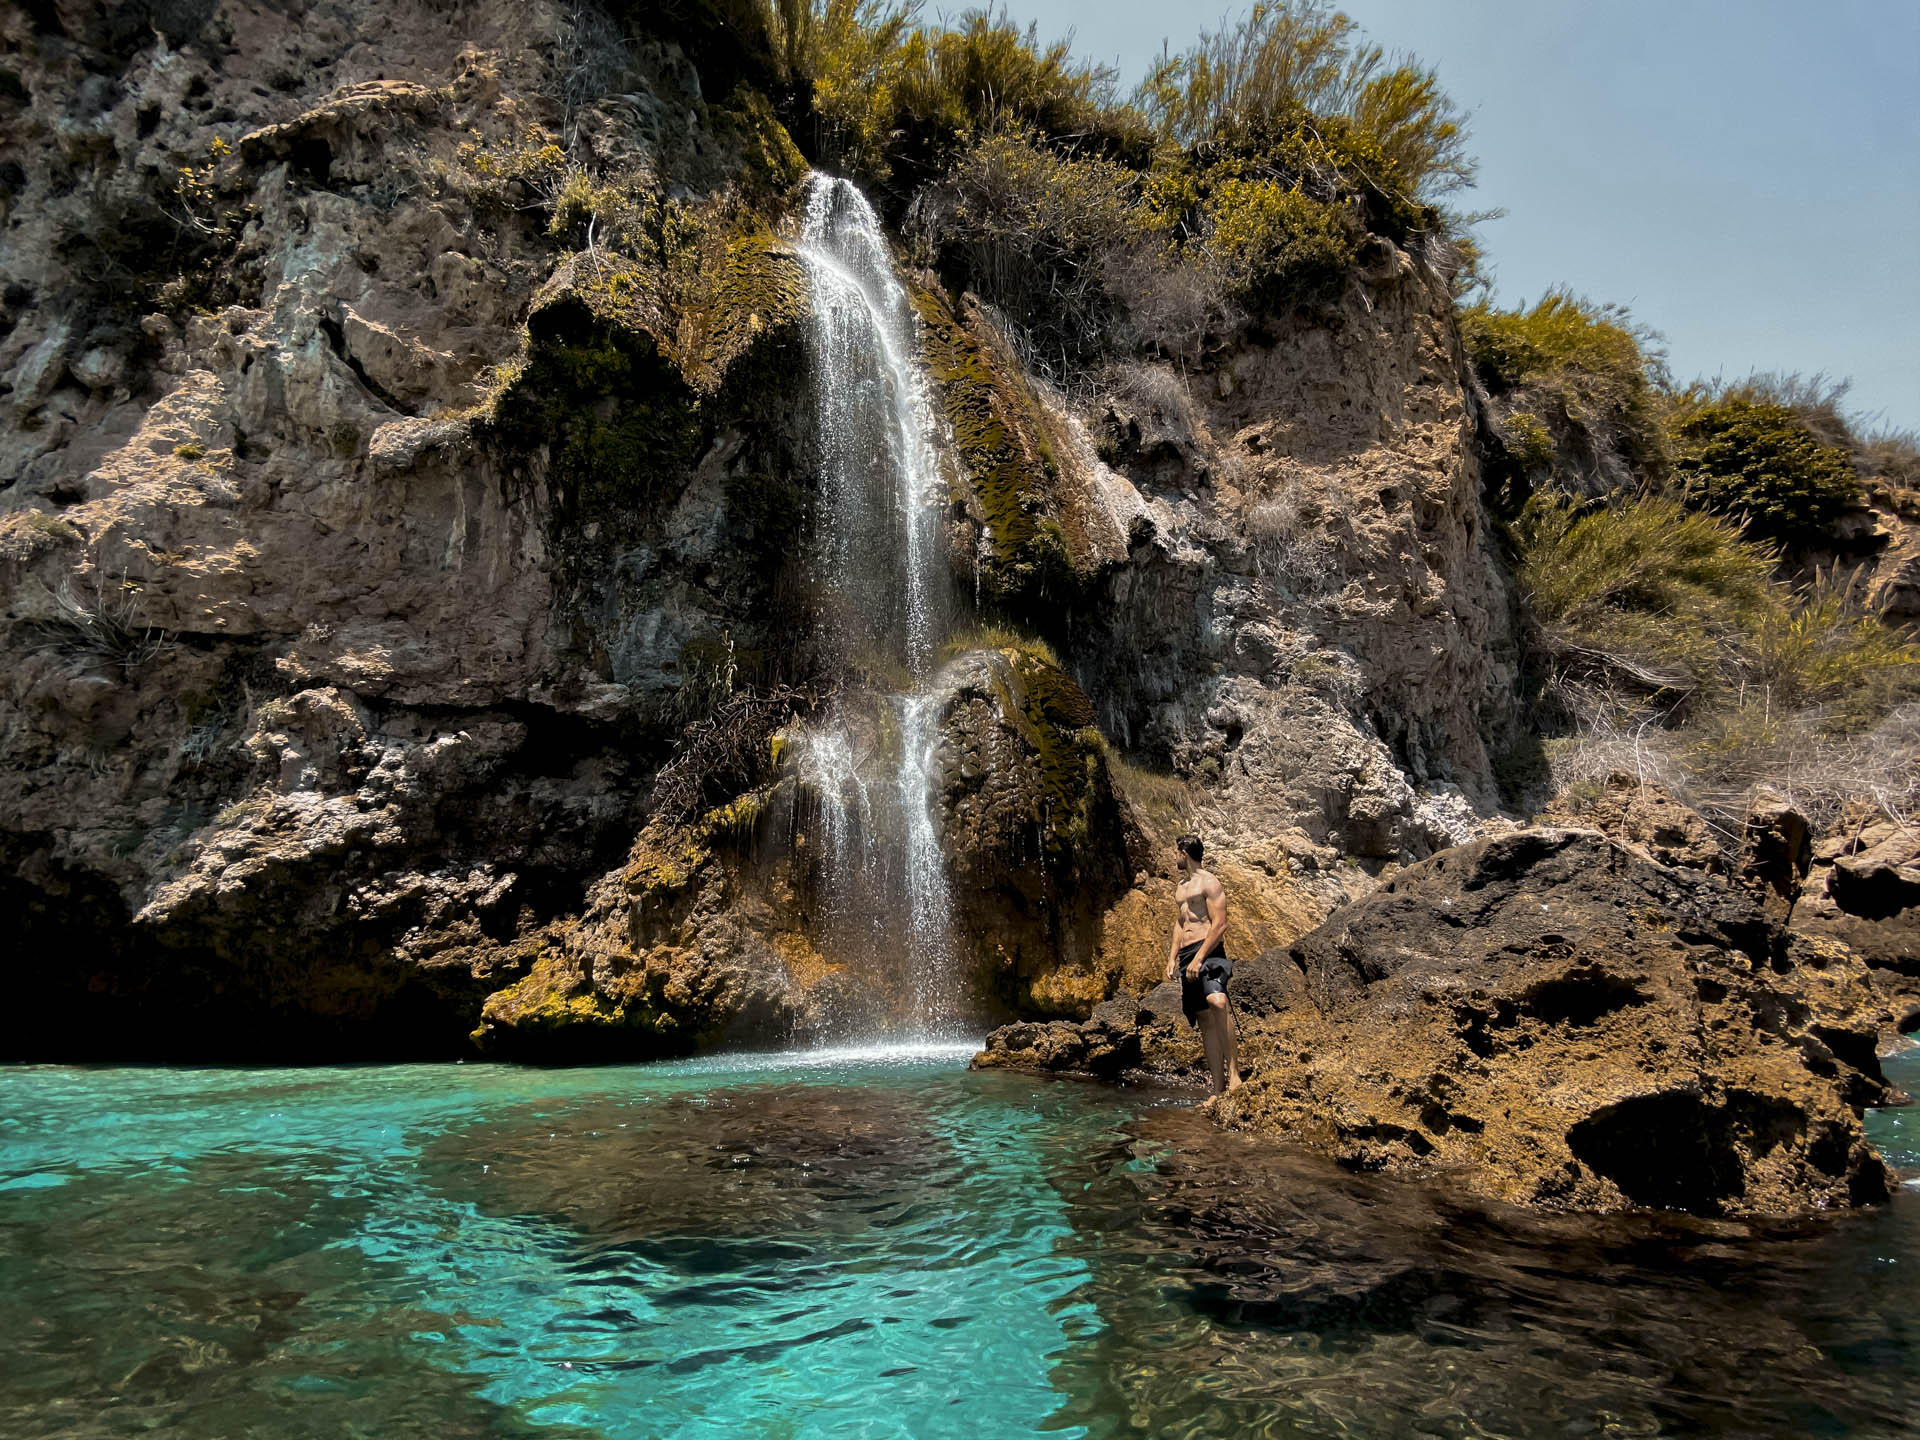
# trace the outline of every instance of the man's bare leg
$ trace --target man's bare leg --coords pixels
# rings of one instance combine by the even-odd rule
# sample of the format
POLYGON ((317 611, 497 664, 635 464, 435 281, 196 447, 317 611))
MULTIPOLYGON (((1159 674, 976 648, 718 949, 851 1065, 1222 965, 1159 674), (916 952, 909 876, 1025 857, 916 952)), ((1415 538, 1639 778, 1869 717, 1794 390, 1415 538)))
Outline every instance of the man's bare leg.
POLYGON ((1213 1023, 1206 1033, 1209 1071, 1213 1093, 1218 1094, 1238 1088, 1242 1082, 1238 1068, 1237 1035, 1230 1007, 1226 995, 1212 994, 1207 997, 1207 1019, 1213 1023))
POLYGON ((1209 1093, 1216 1096, 1223 1093, 1225 1056, 1223 1039, 1219 1023, 1222 1015, 1213 1002, 1215 997, 1209 996, 1208 1001, 1199 1018, 1199 1023, 1208 1077, 1209 1093))

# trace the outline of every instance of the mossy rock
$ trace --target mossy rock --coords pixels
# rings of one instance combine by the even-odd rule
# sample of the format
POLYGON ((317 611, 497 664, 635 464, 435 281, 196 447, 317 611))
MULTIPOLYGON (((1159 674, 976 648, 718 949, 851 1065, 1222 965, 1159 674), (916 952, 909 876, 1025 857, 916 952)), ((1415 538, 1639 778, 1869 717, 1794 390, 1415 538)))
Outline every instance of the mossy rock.
POLYGON ((692 381, 703 394, 717 394, 762 338, 782 331, 797 333, 809 315, 810 299, 804 265, 769 229, 757 227, 729 239, 706 292, 688 306, 682 330, 686 337, 681 365, 692 381))
POLYGON ((1106 996, 1111 969, 1099 961, 1103 915, 1130 886, 1129 825, 1113 787, 1106 747, 1085 692, 1038 647, 1004 645, 970 652, 947 671, 952 694, 943 711, 943 838, 950 861, 958 936, 971 953, 981 991, 1014 1014, 1082 1013, 1106 996))
POLYGON ((663 979, 638 966, 599 982, 587 974, 574 956, 549 950, 524 979, 486 998, 480 1024, 471 1039, 489 1055, 547 1063, 588 1062, 612 1058, 653 1058, 690 1054, 711 1039, 696 1019, 678 1011, 665 1000, 663 979))
POLYGON ((749 86, 738 86, 717 116, 720 130, 734 139, 743 160, 738 178, 742 189, 751 197, 781 198, 799 186, 810 172, 809 163, 775 113, 765 94, 749 86))
POLYGON ((638 533, 654 509, 679 492, 694 461, 744 397, 793 383, 791 359, 808 306, 804 268, 762 222, 747 216, 743 232, 712 241, 716 258, 703 266, 698 287, 676 289, 661 272, 619 255, 582 252, 567 257, 535 298, 528 318, 524 353, 476 422, 476 432, 511 452, 530 453, 546 448, 557 517, 573 530, 596 522, 616 536, 638 533))
POLYGON ((1018 864, 1037 859, 1058 877, 1078 870, 1090 844, 1108 826, 1114 806, 1105 741, 1095 726, 1093 707, 1082 689, 1038 647, 1005 646, 970 653, 956 677, 956 702, 948 711, 955 725, 976 730, 992 722, 977 701, 990 698, 992 718, 1018 738, 1016 748, 995 743, 980 734, 959 736, 961 747, 995 759, 979 786, 984 827, 960 843, 992 850, 1015 844, 997 863, 1018 864), (1038 840, 1037 854, 1029 849, 1016 835, 1038 840))
POLYGON ((629 512, 675 489, 696 455, 702 431, 698 394, 668 350, 667 323, 655 278, 633 261, 580 254, 565 260, 536 298, 528 319, 525 354, 476 426, 476 433, 509 450, 529 453, 546 446, 557 514, 576 523, 629 512))
POLYGON ((942 295, 916 286, 911 293, 921 321, 924 353, 937 400, 952 433, 965 478, 987 529, 988 549, 981 561, 980 590, 998 607, 1034 626, 1047 626, 1080 591, 1064 525, 1053 497, 1059 469, 1036 416, 1036 406, 1023 378, 971 333, 942 295))

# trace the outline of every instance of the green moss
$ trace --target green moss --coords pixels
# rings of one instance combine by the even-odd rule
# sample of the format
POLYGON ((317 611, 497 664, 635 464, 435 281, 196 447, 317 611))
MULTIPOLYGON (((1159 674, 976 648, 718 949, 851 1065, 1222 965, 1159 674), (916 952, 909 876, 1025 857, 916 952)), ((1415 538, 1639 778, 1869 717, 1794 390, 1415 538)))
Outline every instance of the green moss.
POLYGON ((1229 281, 1232 296, 1255 310, 1273 313, 1337 296, 1346 283, 1359 251, 1358 229, 1339 209, 1270 180, 1225 179, 1214 184, 1205 208, 1207 238, 1203 248, 1229 281))
MULTIPOLYGON (((575 253, 562 263, 531 308, 522 355, 498 372, 493 394, 476 414, 476 430, 506 450, 525 454, 545 449, 557 520, 575 530, 594 522, 615 538, 639 532, 660 497, 677 492, 715 426, 710 411, 727 410, 743 394, 780 385, 769 337, 795 334, 808 306, 804 270, 757 215, 742 210, 697 227, 698 259, 655 264, 601 251, 575 253)), ((755 520, 775 526, 780 518, 768 512, 755 520)))
POLYGON ((736 88, 718 117, 720 128, 731 132, 742 153, 742 167, 739 178, 743 189, 752 197, 780 197, 802 182, 811 168, 763 93, 744 84, 736 88))
POLYGON ((805 268, 765 225, 756 222, 729 238, 712 265, 709 286, 685 307, 690 341, 681 361, 696 387, 706 394, 717 393, 760 339, 770 332, 803 324, 810 310, 805 268))
POLYGON ((612 978, 605 988, 598 987, 580 969, 577 961, 560 951, 544 953, 527 977, 489 996, 483 1008, 483 1023, 470 1037, 482 1048, 533 1052, 536 1058, 569 1058, 552 1047, 561 1042, 572 1057, 594 1058, 607 1052, 653 1054, 685 1053, 709 1038, 698 1022, 675 1010, 664 1000, 664 981, 637 967, 612 978))
POLYGON ((631 262, 574 256, 538 300, 529 319, 525 353, 509 371, 478 428, 502 447, 525 453, 546 446, 557 514, 577 524, 608 519, 621 528, 657 494, 676 487, 702 439, 697 393, 665 350, 666 321, 658 302, 656 279, 631 262))
POLYGON ((960 322, 942 297, 916 287, 912 295, 923 324, 922 338, 927 363, 969 483, 986 522, 989 551, 982 565, 982 589, 996 604, 1042 628, 1078 590, 1065 531, 1049 498, 1057 470, 1031 419, 1033 405, 1021 379, 1005 374, 960 322))
POLYGON ((1092 705, 1078 685, 1054 664, 1042 647, 1022 645, 1000 651, 1005 667, 994 667, 994 687, 1001 712, 1018 730, 1033 752, 1041 780, 1033 817, 1041 828, 1047 865, 1057 872, 1067 869, 1094 833, 1101 805, 1110 792, 1105 780, 1107 758, 1105 742, 1095 726, 1092 705))
POLYGON ((80 540, 82 536, 78 529, 61 517, 41 511, 25 512, 26 517, 22 524, 27 528, 50 539, 63 542, 80 540))

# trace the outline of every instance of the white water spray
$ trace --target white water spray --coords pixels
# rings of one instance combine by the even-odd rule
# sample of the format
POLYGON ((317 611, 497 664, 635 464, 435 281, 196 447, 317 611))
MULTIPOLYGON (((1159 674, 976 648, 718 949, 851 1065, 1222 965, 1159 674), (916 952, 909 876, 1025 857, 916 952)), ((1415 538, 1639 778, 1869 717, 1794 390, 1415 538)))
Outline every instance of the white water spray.
POLYGON ((932 442, 933 420, 924 380, 915 361, 915 319, 905 290, 897 280, 876 214, 857 188, 845 180, 817 175, 810 182, 799 251, 809 271, 813 302, 812 327, 824 496, 827 579, 848 612, 842 619, 848 641, 899 653, 918 682, 928 678, 944 609, 940 604, 936 525, 944 488, 932 442))
POLYGON ((933 443, 933 412, 916 357, 916 321, 872 207, 850 182, 816 174, 810 181, 799 252, 809 272, 822 494, 819 558, 827 648, 843 679, 894 669, 911 678, 910 692, 870 696, 866 711, 851 697, 801 742, 799 761, 819 808, 829 916, 840 945, 865 949, 864 962, 894 969, 908 1031, 920 1037, 952 1035, 966 1018, 953 941, 950 891, 934 812, 939 730, 936 697, 926 692, 947 620, 947 579, 939 550, 939 519, 946 492, 933 443))

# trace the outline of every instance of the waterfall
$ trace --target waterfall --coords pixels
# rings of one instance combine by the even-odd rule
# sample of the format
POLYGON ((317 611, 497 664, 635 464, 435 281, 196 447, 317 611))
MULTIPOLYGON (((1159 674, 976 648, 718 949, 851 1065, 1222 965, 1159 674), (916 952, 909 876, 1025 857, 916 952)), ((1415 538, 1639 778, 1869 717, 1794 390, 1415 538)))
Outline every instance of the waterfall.
POLYGON ((810 183, 799 251, 809 271, 821 460, 826 580, 841 609, 834 638, 852 647, 836 659, 903 660, 917 682, 928 678, 945 607, 936 600, 944 586, 936 531, 944 488, 934 448, 932 410, 915 355, 915 317, 894 269, 876 214, 858 189, 848 181, 815 174, 810 183))
MULTIPOLYGON (((817 560, 824 648, 842 683, 842 700, 797 746, 802 775, 817 804, 824 886, 833 944, 856 969, 873 972, 876 990, 896 998, 887 1020, 923 1038, 950 1034, 966 1020, 963 987, 957 977, 947 872, 934 813, 939 729, 935 696, 927 692, 947 625, 949 582, 940 545, 940 518, 947 493, 935 450, 933 410, 917 359, 916 320, 873 209, 851 182, 817 174, 810 178, 799 252, 809 276, 821 486, 817 560), (893 691, 878 691, 865 676, 899 676, 893 691)), ((848 1017, 853 1024, 877 1024, 876 1017, 848 1017)))

